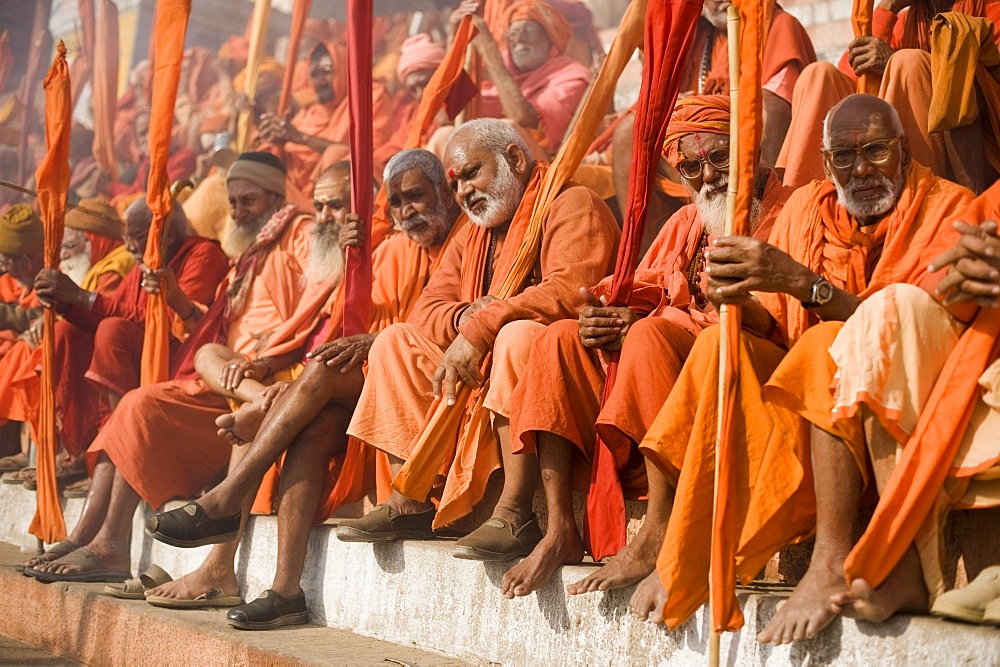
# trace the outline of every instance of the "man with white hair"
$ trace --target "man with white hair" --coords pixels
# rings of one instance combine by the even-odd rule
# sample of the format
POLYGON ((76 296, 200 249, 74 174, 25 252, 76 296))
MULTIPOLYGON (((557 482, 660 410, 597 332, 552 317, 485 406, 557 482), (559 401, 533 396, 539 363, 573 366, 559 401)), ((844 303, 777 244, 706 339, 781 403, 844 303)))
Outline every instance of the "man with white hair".
MULTIPOLYGON (((455 556, 468 559, 498 561, 529 556, 504 574, 500 591, 508 597, 523 596, 544 586, 558 566, 582 560, 585 548, 576 525, 572 502, 573 481, 589 480, 597 435, 612 450, 625 495, 634 499, 649 494, 648 510, 640 532, 611 562, 568 589, 574 594, 627 586, 652 572, 666 526, 673 489, 653 465, 647 470, 637 446, 663 404, 699 331, 718 321, 717 311, 704 295, 703 254, 709 243, 725 233, 729 157, 730 101, 728 95, 691 96, 677 103, 665 136, 664 156, 681 174, 693 201, 668 219, 636 271, 630 305, 609 308, 602 299, 610 293, 611 276, 581 293, 588 302, 576 318, 553 323, 533 344, 528 363, 531 370, 518 385, 512 398, 511 424, 515 453, 529 465, 530 476, 505 475, 503 492, 491 520, 456 543, 455 556), (534 519, 531 501, 541 478, 548 508, 548 528, 544 539, 534 519), (620 351, 616 381, 602 407, 608 360, 614 351, 620 351)), ((760 166, 754 192, 754 238, 765 239, 791 190, 783 188, 770 168, 760 166)))
POLYGON ((534 163, 520 135, 503 121, 484 119, 462 125, 448 141, 444 163, 457 200, 473 223, 465 236, 457 240, 408 321, 385 331, 371 351, 369 377, 348 433, 387 453, 396 474, 407 460, 436 448, 448 477, 438 512, 426 497, 407 497, 397 491, 363 519, 342 521, 336 533, 341 540, 378 542, 399 539, 428 539, 434 536, 432 528, 455 523, 481 501, 489 475, 502 464, 507 475, 518 475, 522 462, 511 456, 510 396, 524 369, 532 339, 550 323, 572 316, 582 304, 579 285, 594 283, 612 269, 619 233, 614 218, 603 201, 587 188, 570 183, 555 197, 539 235, 537 256, 521 256, 527 225, 545 165, 534 163), (458 426, 420 450, 414 449, 424 418, 436 397, 469 415, 468 429, 458 426), (504 300, 495 296, 518 260, 534 267, 529 278, 504 300), (461 382, 474 389, 467 405, 456 405, 456 386, 461 382), (482 370, 484 357, 492 355, 492 370, 485 385, 482 370), (449 447, 459 436, 458 455, 449 447))
MULTIPOLYGON (((737 580, 751 581, 780 547, 828 527, 817 523, 815 484, 843 484, 842 476, 827 466, 809 463, 808 419, 817 419, 819 394, 826 395, 829 422, 830 385, 810 381, 830 365, 829 344, 812 337, 834 323, 845 321, 870 296, 890 283, 920 284, 927 278, 926 267, 957 235, 945 221, 972 200, 971 191, 940 178, 912 160, 894 108, 874 96, 852 95, 834 108, 826 120, 826 141, 822 154, 827 178, 794 191, 776 221, 768 242, 734 236, 718 239, 706 251, 708 281, 706 295, 714 304, 740 303, 744 327, 739 339, 738 398, 732 406, 736 440, 728 452, 728 483, 734 494, 726 516, 737 580), (813 406, 807 417, 800 413, 801 405, 813 406)), ((629 603, 635 615, 676 628, 707 601, 711 544, 719 366, 718 326, 700 333, 668 398, 639 446, 642 454, 675 484, 676 491, 655 571, 640 584, 629 603)), ((821 592, 831 576, 843 578, 842 556, 818 544, 807 576, 759 639, 778 643, 815 635, 828 609, 830 595, 821 592)), ((736 629, 742 621, 735 605, 724 626, 736 629)))
MULTIPOLYGON (((158 515, 147 524, 147 532, 160 541, 182 548, 217 543, 205 565, 185 578, 149 591, 149 601, 159 606, 176 606, 216 588, 233 596, 239 590, 232 563, 239 528, 257 494, 259 503, 278 506, 279 536, 278 565, 272 590, 257 600, 231 612, 230 623, 243 629, 267 629, 305 621, 305 602, 299 586, 311 526, 328 518, 345 499, 343 489, 353 486, 355 495, 366 493, 360 443, 348 444, 346 428, 366 378, 361 367, 381 329, 408 316, 451 240, 467 222, 460 218, 441 165, 434 155, 422 149, 408 149, 391 158, 384 171, 390 214, 396 233, 376 248, 373 258, 372 317, 370 332, 334 340, 313 350, 295 382, 275 384, 258 404, 245 406, 232 417, 221 417, 216 423, 233 444, 253 443, 245 457, 218 486, 188 507, 158 515), (256 492, 270 467, 286 449, 277 490, 277 502, 256 492), (213 557, 228 550, 228 559, 213 557)), ((363 228, 349 220, 342 236, 346 242, 363 242, 363 228)))

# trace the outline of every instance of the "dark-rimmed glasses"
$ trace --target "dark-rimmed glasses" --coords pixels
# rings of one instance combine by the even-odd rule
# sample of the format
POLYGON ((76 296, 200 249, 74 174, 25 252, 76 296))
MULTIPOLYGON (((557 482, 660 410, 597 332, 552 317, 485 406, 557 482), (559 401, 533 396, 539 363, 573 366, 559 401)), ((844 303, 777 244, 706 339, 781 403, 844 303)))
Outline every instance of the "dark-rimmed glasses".
POLYGON ((853 167, 858 157, 862 158, 872 165, 881 165, 888 161, 892 155, 894 147, 898 144, 899 138, 872 141, 859 147, 836 147, 822 150, 822 152, 832 167, 839 169, 847 169, 853 167))
POLYGON ((677 171, 685 178, 689 180, 693 180, 700 177, 706 162, 716 169, 721 170, 728 169, 730 161, 730 151, 728 147, 726 148, 718 148, 708 153, 705 159, 693 158, 688 158, 680 161, 676 166, 677 171))

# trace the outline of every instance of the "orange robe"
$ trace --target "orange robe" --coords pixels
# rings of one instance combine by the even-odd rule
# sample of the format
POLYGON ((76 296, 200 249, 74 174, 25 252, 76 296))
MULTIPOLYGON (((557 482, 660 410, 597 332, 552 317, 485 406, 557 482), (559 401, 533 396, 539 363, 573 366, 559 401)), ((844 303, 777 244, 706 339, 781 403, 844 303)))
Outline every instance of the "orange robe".
MULTIPOLYGON (((433 401, 431 379, 444 353, 459 333, 479 351, 495 353, 491 385, 469 400, 471 423, 483 423, 482 403, 509 404, 509 396, 488 395, 512 391, 517 378, 501 377, 504 371, 516 374, 517 360, 496 358, 502 328, 515 328, 522 322, 546 324, 572 316, 580 305, 579 284, 593 284, 612 270, 619 232, 611 211, 588 189, 570 184, 554 199, 542 231, 540 254, 528 282, 517 295, 490 303, 458 327, 460 312, 488 288, 483 284, 485 268, 492 262, 505 261, 516 247, 508 249, 502 238, 492 259, 478 243, 489 244, 489 235, 470 225, 458 235, 442 257, 441 266, 423 292, 407 322, 390 326, 377 338, 369 354, 369 375, 347 433, 402 460, 411 457, 412 447, 433 401)), ((479 434, 478 447, 464 457, 447 456, 441 473, 448 476, 445 499, 436 520, 448 524, 469 511, 480 499, 487 477, 500 465, 499 446, 491 427, 479 434)), ((501 283, 506 271, 493 276, 493 286, 501 283)), ((527 352, 522 336, 517 347, 527 352)), ((453 450, 455 443, 438 443, 453 450)))
MULTIPOLYGON (((169 499, 192 497, 225 470, 230 458, 231 445, 217 434, 215 419, 230 409, 226 399, 216 394, 199 379, 180 379, 140 387, 125 394, 87 451, 88 466, 92 468, 101 452, 105 452, 130 486, 152 507, 159 507, 169 499)), ((290 221, 281 236, 265 249, 241 311, 229 317, 225 345, 238 354, 253 357, 266 337, 282 322, 292 317, 305 289, 302 277, 308 258, 312 218, 299 215, 290 221)))
MULTIPOLYGON (((741 581, 750 582, 778 549, 813 531, 815 506, 808 447, 808 423, 798 415, 761 398, 761 387, 783 362, 786 346, 794 351, 788 358, 818 359, 815 346, 795 344, 819 319, 786 293, 756 295, 776 321, 783 346, 742 333, 739 372, 740 399, 734 442, 747 444, 733 454, 738 545, 735 568, 741 581)), ((925 267, 958 237, 946 220, 972 199, 971 191, 934 176, 927 168, 914 164, 906 171, 903 192, 894 210, 875 225, 858 230, 856 222, 839 205, 833 184, 819 181, 796 191, 789 199, 768 241, 843 290, 865 297, 894 282, 918 283, 925 278, 925 267)), ((676 486, 676 496, 656 569, 669 596, 663 615, 669 627, 676 628, 708 600, 708 568, 711 537, 717 409, 719 335, 715 326, 699 336, 667 400, 639 448, 676 486)))
MULTIPOLYGON (((716 310, 704 297, 702 275, 694 286, 689 283, 690 270, 696 270, 709 240, 694 204, 687 204, 666 222, 636 270, 630 307, 643 318, 632 325, 621 347, 616 384, 602 407, 607 364, 604 353, 585 348, 580 340, 577 320, 569 319, 555 323, 533 343, 528 364, 532 371, 521 379, 512 395, 511 431, 514 452, 535 452, 537 432, 551 432, 568 440, 575 446, 573 476, 575 490, 586 493, 590 480, 590 465, 597 433, 612 451, 626 497, 638 498, 646 492, 645 466, 636 448, 664 403, 700 330, 719 321, 716 310)), ((765 241, 790 191, 772 175, 763 194, 760 224, 755 235, 765 241)), ((609 294, 610 276, 591 290, 598 296, 609 294)))

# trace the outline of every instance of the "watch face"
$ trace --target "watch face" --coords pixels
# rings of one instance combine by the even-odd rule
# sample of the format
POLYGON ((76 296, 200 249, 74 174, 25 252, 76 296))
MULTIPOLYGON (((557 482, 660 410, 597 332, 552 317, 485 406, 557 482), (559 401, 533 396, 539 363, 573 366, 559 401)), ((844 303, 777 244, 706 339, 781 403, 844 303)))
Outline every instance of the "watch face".
POLYGON ((830 302, 834 295, 834 287, 829 281, 823 280, 816 284, 812 301, 820 305, 824 305, 830 302))

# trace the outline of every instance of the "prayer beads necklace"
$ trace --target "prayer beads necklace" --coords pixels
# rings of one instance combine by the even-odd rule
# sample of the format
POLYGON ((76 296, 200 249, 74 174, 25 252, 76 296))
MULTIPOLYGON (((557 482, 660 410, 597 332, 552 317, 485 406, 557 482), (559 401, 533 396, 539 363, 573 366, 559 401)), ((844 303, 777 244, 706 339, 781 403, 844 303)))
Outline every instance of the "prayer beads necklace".
POLYGON ((709 242, 709 237, 707 233, 703 233, 697 245, 693 256, 687 270, 687 280, 691 297, 699 307, 704 307, 707 303, 707 298, 701 288, 701 274, 705 267, 706 262, 705 257, 705 251, 709 242))

